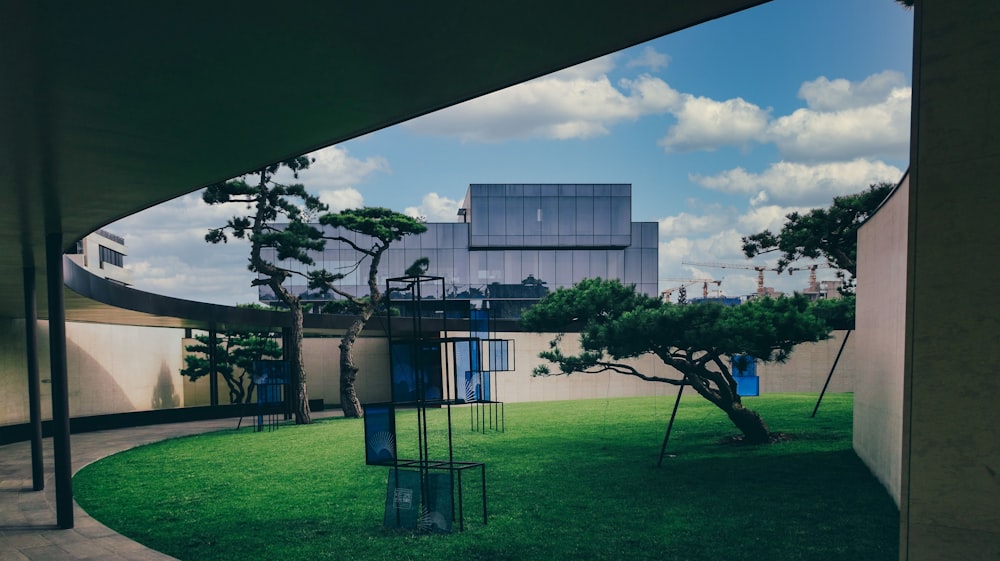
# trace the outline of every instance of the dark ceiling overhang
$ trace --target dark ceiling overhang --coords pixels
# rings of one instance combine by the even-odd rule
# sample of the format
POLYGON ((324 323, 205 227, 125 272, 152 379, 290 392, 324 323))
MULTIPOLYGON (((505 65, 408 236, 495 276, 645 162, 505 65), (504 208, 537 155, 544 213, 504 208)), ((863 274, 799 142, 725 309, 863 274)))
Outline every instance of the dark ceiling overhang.
MULTIPOLYGON (((0 317, 23 316, 22 268, 36 267, 39 287, 44 286, 44 241, 47 233, 59 233, 64 247, 108 222, 199 188, 279 160, 333 144, 718 17, 763 3, 759 0, 590 0, 541 2, 522 0, 494 3, 435 0, 420 2, 162 2, 68 2, 9 0, 0 4, 0 189, 4 200, 0 220, 0 317)), ((40 315, 46 315, 44 290, 39 291, 40 315)))

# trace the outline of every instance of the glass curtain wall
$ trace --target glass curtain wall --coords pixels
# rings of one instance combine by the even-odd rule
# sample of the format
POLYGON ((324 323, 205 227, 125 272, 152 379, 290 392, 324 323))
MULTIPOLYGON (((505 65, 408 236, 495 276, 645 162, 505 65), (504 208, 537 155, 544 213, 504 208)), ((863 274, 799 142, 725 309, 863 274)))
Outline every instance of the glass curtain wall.
MULTIPOLYGON (((520 311, 556 288, 568 287, 583 279, 596 277, 617 279, 652 297, 657 294, 658 248, 658 224, 654 222, 631 222, 631 186, 626 184, 610 185, 530 185, 472 184, 464 206, 464 222, 427 224, 428 231, 418 236, 408 236, 388 249, 377 277, 382 288, 386 278, 402 276, 406 268, 421 256, 431 260, 427 274, 444 277, 448 300, 469 300, 473 306, 493 308, 498 317, 519 317, 520 311)), ((347 274, 337 285, 349 293, 360 296, 367 294, 367 258, 358 266, 359 254, 345 245, 332 244, 320 255, 315 255, 316 267, 347 274)), ((304 281, 295 278, 290 286, 307 301, 323 301, 334 296, 307 292, 304 281)), ((351 232, 329 229, 327 234, 347 236, 361 246, 371 245, 371 240, 351 232)), ((260 300, 268 303, 276 298, 267 287, 261 287, 260 300)), ((440 298, 441 294, 428 294, 428 298, 440 298)))

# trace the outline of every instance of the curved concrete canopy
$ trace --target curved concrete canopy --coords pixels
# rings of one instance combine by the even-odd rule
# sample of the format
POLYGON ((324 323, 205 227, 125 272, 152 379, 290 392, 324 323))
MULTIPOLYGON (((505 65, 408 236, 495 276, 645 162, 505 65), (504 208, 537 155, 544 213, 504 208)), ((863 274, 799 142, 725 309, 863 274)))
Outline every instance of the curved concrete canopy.
MULTIPOLYGON (((34 263, 42 284, 45 233, 61 233, 64 247, 102 225, 187 192, 285 158, 332 144, 766 1, 762 0, 598 0, 556 1, 516 0, 500 3, 429 0, 422 2, 335 2, 310 0, 280 4, 265 1, 137 3, 127 2, 68 3, 43 0, 9 0, 0 4, 0 189, 4 202, 0 210, 0 316, 15 317, 23 315, 21 268, 34 263)), ((40 316, 45 317, 44 289, 39 291, 40 316)))

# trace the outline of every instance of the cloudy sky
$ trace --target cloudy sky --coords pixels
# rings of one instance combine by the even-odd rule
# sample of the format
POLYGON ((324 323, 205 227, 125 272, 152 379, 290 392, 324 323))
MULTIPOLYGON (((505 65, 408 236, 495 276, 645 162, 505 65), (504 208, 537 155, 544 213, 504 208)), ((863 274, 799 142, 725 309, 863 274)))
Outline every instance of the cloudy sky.
MULTIPOLYGON (((787 212, 828 205, 834 196, 856 192, 877 181, 898 182, 908 164, 912 14, 891 0, 777 0, 771 3, 656 40, 314 153, 316 162, 299 180, 336 210, 366 205, 387 207, 439 221, 455 221, 458 204, 470 183, 632 183, 634 220, 660 222, 660 278, 717 278, 725 295, 749 294, 756 289, 755 271, 693 267, 682 262, 750 263, 740 252, 740 237, 767 228, 778 230, 787 212)), ((226 305, 256 301, 246 267, 247 245, 211 246, 202 241, 207 228, 223 224, 237 209, 205 206, 196 192, 109 225, 108 229, 125 237, 137 289, 226 305)), ((808 275, 770 275, 765 283, 785 291, 805 288, 808 275)), ((678 284, 663 280, 661 290, 678 284)))

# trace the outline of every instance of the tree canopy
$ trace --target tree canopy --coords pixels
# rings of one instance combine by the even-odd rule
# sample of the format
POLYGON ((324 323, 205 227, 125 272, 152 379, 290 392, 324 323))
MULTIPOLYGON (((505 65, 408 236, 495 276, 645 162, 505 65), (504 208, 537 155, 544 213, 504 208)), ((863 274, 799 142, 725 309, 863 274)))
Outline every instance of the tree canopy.
MULTIPOLYGON (((680 305, 643 295, 616 280, 587 279, 570 288, 559 288, 523 314, 521 324, 526 331, 559 333, 540 356, 559 368, 556 374, 614 372, 675 385, 690 385, 700 395, 722 409, 742 432, 747 442, 760 443, 769 441, 769 430, 759 415, 743 406, 730 365, 733 355, 749 355, 763 362, 782 362, 788 358, 797 344, 827 339, 831 328, 805 297, 758 298, 737 306, 727 306, 711 301, 680 305), (652 353, 681 376, 676 378, 651 376, 625 361, 652 353), (580 352, 567 355, 562 346, 563 332, 580 331, 580 352)), ((553 375, 546 364, 535 370, 535 375, 553 375)))
MULTIPOLYGON (((363 236, 326 235, 325 239, 346 244, 357 252, 358 259, 347 271, 358 270, 367 259, 367 277, 368 295, 357 295, 338 285, 337 281, 344 279, 348 273, 343 270, 334 273, 324 270, 312 271, 308 273, 310 289, 317 289, 325 293, 332 292, 340 297, 336 304, 325 306, 325 310, 336 310, 354 314, 355 318, 343 336, 340 345, 340 382, 341 404, 345 417, 360 417, 364 414, 355 386, 359 369, 354 361, 353 350, 354 344, 369 319, 382 306, 384 295, 378 284, 378 272, 384 252, 395 242, 408 235, 416 235, 426 231, 427 227, 418 219, 382 207, 367 207, 326 214, 318 218, 321 225, 354 232, 363 236)), ((425 272, 430 260, 422 257, 412 264, 406 272, 425 272)))
POLYGON ((776 252, 780 254, 777 265, 778 273, 800 258, 825 259, 834 267, 855 277, 857 268, 857 230, 877 209, 895 186, 889 183, 876 183, 860 193, 835 197, 830 207, 815 209, 805 213, 794 212, 785 216, 787 220, 778 234, 767 230, 742 238, 744 254, 749 258, 764 254, 776 252))
POLYGON ((307 266, 315 264, 309 252, 321 251, 326 245, 321 230, 310 224, 308 220, 328 208, 318 198, 308 193, 302 184, 280 184, 273 178, 282 167, 290 170, 297 179, 299 172, 309 168, 311 162, 305 155, 270 165, 235 179, 211 185, 204 190, 202 198, 208 205, 238 203, 246 209, 246 214, 234 216, 223 226, 209 230, 204 239, 210 243, 226 243, 230 237, 249 240, 251 246, 248 269, 260 275, 251 282, 253 286, 267 285, 287 307, 292 318, 288 340, 292 343, 285 352, 294 386, 295 418, 297 424, 312 423, 308 402, 307 378, 302 357, 302 305, 300 297, 283 285, 287 279, 300 272, 281 266, 279 261, 292 260, 307 266), (265 258, 265 249, 274 249, 276 256, 276 262, 265 258))

